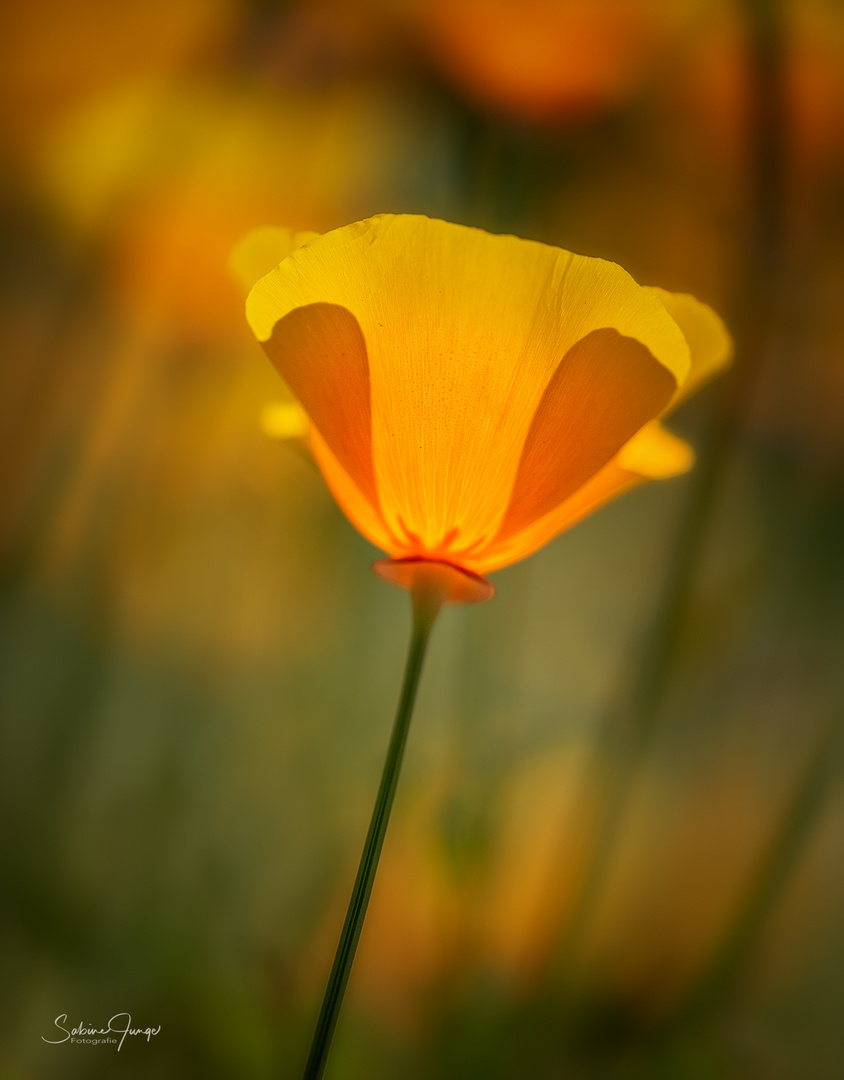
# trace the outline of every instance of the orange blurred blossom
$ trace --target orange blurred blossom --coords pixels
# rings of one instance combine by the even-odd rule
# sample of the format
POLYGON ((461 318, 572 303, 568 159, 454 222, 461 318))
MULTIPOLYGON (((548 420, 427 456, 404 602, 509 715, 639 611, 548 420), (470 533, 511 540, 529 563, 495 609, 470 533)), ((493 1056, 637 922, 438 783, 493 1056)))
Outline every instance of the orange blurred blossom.
POLYGON ((412 2, 407 12, 419 26, 434 55, 449 76, 478 101, 536 121, 556 117, 588 117, 616 105, 639 87, 675 29, 687 16, 684 8, 665 0, 427 0, 412 2))

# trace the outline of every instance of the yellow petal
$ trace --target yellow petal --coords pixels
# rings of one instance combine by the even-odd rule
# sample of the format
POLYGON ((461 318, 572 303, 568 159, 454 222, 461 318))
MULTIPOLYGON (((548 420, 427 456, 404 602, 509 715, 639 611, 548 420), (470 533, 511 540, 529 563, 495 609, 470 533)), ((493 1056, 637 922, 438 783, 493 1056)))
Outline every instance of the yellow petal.
POLYGON ((228 264, 230 274, 246 296, 257 281, 268 273, 293 251, 304 244, 317 237, 318 233, 305 231, 297 232, 288 228, 265 226, 252 230, 235 245, 230 254, 228 264))
POLYGON ((710 307, 689 294, 675 294, 657 287, 647 287, 647 291, 658 297, 681 330, 689 346, 691 365, 688 377, 682 382, 668 407, 672 408, 698 390, 728 365, 733 355, 733 341, 722 320, 710 307))
POLYGON ((320 436, 349 478, 373 507, 379 506, 372 463, 371 439, 370 380, 366 346, 359 326, 352 313, 337 304, 314 303, 291 310, 274 325, 270 339, 263 342, 265 350, 307 413, 320 436))
POLYGON ((377 547, 394 555, 402 554, 402 548, 386 528, 379 509, 367 498, 338 461, 316 428, 312 426, 310 431, 312 447, 315 459, 332 494, 345 515, 364 536, 377 547))
POLYGON ((486 574, 524 558, 538 550, 555 537, 604 504, 642 481, 643 477, 620 467, 615 457, 571 496, 543 517, 535 521, 517 533, 496 541, 480 554, 479 558, 472 563, 472 567, 477 573, 486 574))
POLYGON ((260 425, 265 434, 274 439, 285 439, 302 438, 307 436, 310 424, 307 413, 297 401, 274 401, 266 404, 261 411, 260 418, 260 425))
POLYGON ((514 488, 498 539, 514 534, 554 509, 597 473, 642 426, 658 414, 676 390, 676 381, 643 345, 612 330, 595 330, 571 348, 550 379, 535 415, 524 446, 514 488))
POLYGON ((693 466, 695 455, 690 445, 665 429, 658 420, 654 420, 641 429, 622 449, 616 457, 617 464, 623 469, 645 478, 656 479, 664 479, 686 472, 693 466))
POLYGON ((500 537, 472 564, 477 571, 485 574, 528 556, 607 502, 647 479, 664 479, 687 471, 694 464, 694 452, 688 444, 664 429, 657 419, 647 424, 629 440, 618 454, 568 498, 544 516, 512 535, 500 537))
POLYGON ((557 536, 603 505, 646 480, 663 480, 687 471, 695 462, 695 452, 689 444, 664 429, 658 420, 652 420, 633 436, 612 460, 549 513, 509 536, 502 535, 472 564, 480 573, 487 573, 531 555, 557 536))
MULTIPOLYGON (((548 383, 568 350, 592 331, 611 328, 642 343, 679 384, 686 376, 690 362, 685 339, 658 299, 638 286, 620 267, 539 244, 419 217, 385 215, 329 233, 300 248, 254 287, 247 302, 248 319, 259 340, 269 342, 278 323, 295 308, 318 303, 346 307, 360 326, 368 355, 371 392, 372 461, 384 523, 409 551, 459 556, 482 549, 501 524, 512 491, 525 438, 548 383)), ((326 435, 308 403, 292 384, 322 435, 326 435)), ((347 409, 342 391, 333 394, 334 409, 347 409)))

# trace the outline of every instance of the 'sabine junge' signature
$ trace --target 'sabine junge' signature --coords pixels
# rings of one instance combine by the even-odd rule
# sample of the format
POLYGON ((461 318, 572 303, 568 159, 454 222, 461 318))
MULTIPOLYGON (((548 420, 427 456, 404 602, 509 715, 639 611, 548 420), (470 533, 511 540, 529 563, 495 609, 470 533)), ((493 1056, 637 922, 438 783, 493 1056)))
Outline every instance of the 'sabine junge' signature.
POLYGON ((67 1042, 92 1044, 107 1043, 117 1043, 117 1049, 120 1050, 127 1035, 141 1035, 146 1037, 147 1042, 161 1031, 161 1027, 133 1028, 131 1016, 127 1011, 113 1015, 106 1028, 98 1028, 81 1023, 69 1030, 63 1025, 67 1023, 67 1014, 61 1014, 54 1021, 56 1028, 64 1033, 63 1037, 53 1040, 48 1039, 42 1036, 42 1040, 51 1044, 59 1044, 67 1042), (114 1036, 120 1035, 119 1043, 114 1036))

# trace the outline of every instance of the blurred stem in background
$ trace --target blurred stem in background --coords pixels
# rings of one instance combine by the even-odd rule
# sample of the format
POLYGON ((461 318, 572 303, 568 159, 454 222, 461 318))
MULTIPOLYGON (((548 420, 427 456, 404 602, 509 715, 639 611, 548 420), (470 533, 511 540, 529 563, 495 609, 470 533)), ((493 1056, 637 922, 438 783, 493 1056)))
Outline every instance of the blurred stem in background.
POLYGON ((840 702, 838 702, 803 772, 776 823, 769 842, 762 854, 732 923, 695 987, 675 1012, 667 1031, 675 1037, 704 1020, 714 1007, 722 1003, 753 944, 757 931, 771 912, 794 867, 840 773, 844 751, 844 719, 840 702))
POLYGON ((446 596, 438 579, 425 573, 423 568, 415 577, 411 591, 413 627, 401 693, 379 788, 359 866, 304 1072, 304 1080, 320 1080, 323 1074, 370 898, 396 790, 418 687, 431 630, 446 596))
MULTIPOLYGON (((735 370, 719 389, 660 597, 636 670, 632 689, 610 707, 597 737, 594 758, 584 777, 584 791, 599 791, 593 844, 575 904, 558 946, 557 971, 564 993, 569 992, 573 964, 613 856, 629 798, 660 723, 662 700, 680 649, 682 631, 689 617, 696 575, 706 549, 707 531, 727 467, 762 368, 776 340, 785 264, 785 199, 787 140, 783 60, 785 41, 781 0, 746 0, 748 195, 746 251, 732 321, 736 330, 737 354, 735 370)), ((720 982, 726 969, 733 970, 762 915, 767 911, 791 861, 823 802, 814 791, 824 757, 823 740, 819 760, 810 766, 763 859, 749 895, 703 983, 720 982)))
MULTIPOLYGON (((742 361, 730 404, 721 423, 726 437, 734 435, 737 407, 749 396, 759 365, 772 353, 785 294, 788 119, 784 73, 785 27, 781 0, 745 0, 750 43, 750 121, 752 225, 745 283, 744 309, 747 313, 742 361)), ((776 820, 768 842, 750 876, 745 894, 707 967, 675 1013, 668 1027, 675 1036, 702 1020, 722 1000, 739 974, 759 931, 787 883, 840 773, 844 727, 840 699, 821 733, 803 771, 776 820)))

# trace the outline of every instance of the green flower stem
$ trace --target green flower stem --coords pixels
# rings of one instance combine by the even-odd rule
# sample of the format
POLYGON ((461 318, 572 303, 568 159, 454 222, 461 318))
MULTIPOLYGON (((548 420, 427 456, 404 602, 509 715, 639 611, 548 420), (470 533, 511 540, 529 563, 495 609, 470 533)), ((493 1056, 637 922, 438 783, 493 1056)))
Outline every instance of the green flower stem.
POLYGON ((705 1018, 734 984, 768 917, 775 907, 790 879, 790 875, 805 850, 806 843, 820 819, 840 774, 844 755, 844 723, 837 712, 821 736, 804 772, 786 803, 774 828, 767 848, 763 851, 746 893, 714 956, 669 1023, 671 1033, 677 1036, 705 1018))
POLYGON ((588 764, 584 791, 598 790, 599 804, 593 843, 572 913, 555 951, 558 979, 565 985, 571 978, 574 957, 594 911, 612 861, 630 797, 664 718, 660 711, 682 644, 681 633, 695 605, 693 589, 708 540, 713 514, 745 417, 776 336, 784 282, 786 220, 783 189, 786 175, 787 151, 785 140, 783 73, 784 33, 782 0, 744 0, 749 42, 750 125, 747 134, 752 183, 741 291, 736 306, 738 328, 736 369, 726 377, 715 400, 715 412, 704 440, 662 592, 631 687, 623 700, 612 702, 600 729, 593 761, 588 764))
POLYGON ((438 591, 419 585, 412 590, 413 626, 402 689, 378 792, 358 871, 304 1072, 304 1080, 318 1080, 322 1077, 370 898, 396 789, 418 686, 431 629, 444 599, 438 591))

